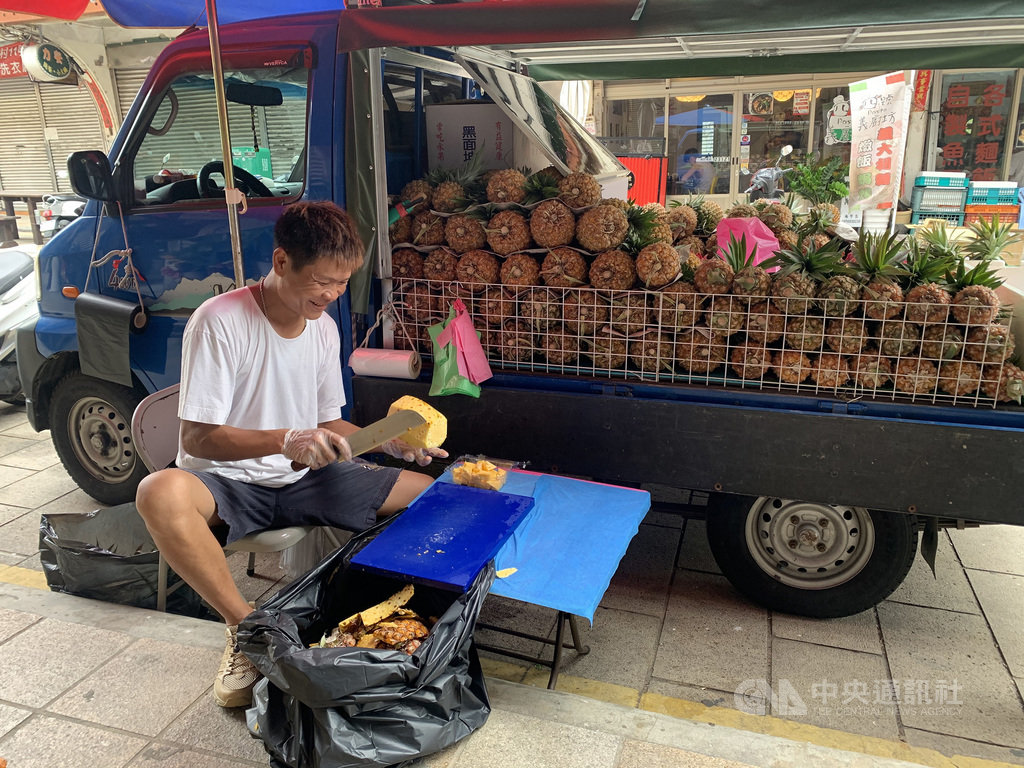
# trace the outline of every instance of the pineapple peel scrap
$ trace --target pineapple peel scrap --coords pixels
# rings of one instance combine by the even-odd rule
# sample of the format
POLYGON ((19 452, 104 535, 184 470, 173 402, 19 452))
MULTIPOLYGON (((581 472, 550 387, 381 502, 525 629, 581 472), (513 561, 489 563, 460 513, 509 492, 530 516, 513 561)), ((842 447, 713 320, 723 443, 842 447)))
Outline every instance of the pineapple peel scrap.
POLYGON ((507 478, 507 471, 486 460, 468 461, 455 467, 452 471, 453 480, 456 484, 498 491, 502 488, 507 478))
POLYGON ((406 395, 392 403, 388 411, 388 415, 404 410, 411 410, 423 417, 425 423, 419 426, 411 428, 402 435, 401 439, 414 448, 424 449, 441 447, 447 436, 447 421, 445 416, 425 402, 412 396, 406 395))
POLYGON ((349 631, 360 626, 369 627, 382 621, 398 611, 412 598, 415 587, 411 584, 407 584, 398 592, 379 604, 353 615, 338 624, 339 628, 342 632, 349 631))
POLYGON ((518 569, 514 567, 502 569, 496 572, 496 576, 499 578, 507 578, 516 573, 518 569))

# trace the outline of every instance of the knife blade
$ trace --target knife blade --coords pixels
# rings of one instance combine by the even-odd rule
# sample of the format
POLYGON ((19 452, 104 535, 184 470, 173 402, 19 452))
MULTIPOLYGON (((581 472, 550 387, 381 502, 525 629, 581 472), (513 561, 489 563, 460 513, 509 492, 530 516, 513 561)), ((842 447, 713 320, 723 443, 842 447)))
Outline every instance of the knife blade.
POLYGON ((352 450, 352 455, 356 456, 369 451, 393 439, 400 437, 410 429, 420 426, 426 423, 422 415, 410 410, 400 410, 361 429, 346 437, 352 450))

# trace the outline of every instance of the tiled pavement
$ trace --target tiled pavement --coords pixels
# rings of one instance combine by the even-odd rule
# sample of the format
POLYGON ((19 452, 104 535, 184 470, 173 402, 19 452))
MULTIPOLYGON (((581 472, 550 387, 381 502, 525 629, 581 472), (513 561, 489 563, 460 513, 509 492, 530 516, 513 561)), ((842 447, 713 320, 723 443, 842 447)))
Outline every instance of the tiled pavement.
MULTIPOLYGON (((557 691, 546 691, 547 670, 491 654, 484 660, 495 710, 485 727, 455 748, 423 761, 428 766, 522 765, 583 766, 887 765, 890 758, 934 766, 1024 765, 1024 557, 1024 529, 1004 526, 942 533, 936 580, 921 560, 898 591, 875 609, 844 619, 818 621, 767 612, 739 597, 719 573, 704 541, 702 520, 653 512, 640 529, 584 638, 592 650, 586 657, 569 654, 557 691)), ((15 768, 56 768, 81 765, 189 767, 267 765, 261 744, 247 736, 243 714, 214 707, 208 691, 222 648, 222 629, 216 624, 45 592, 37 550, 39 513, 88 512, 99 506, 75 486, 62 469, 46 433, 33 433, 19 408, 0 406, 0 754, 15 768)), ((485 606, 483 619, 552 637, 554 620, 549 612, 491 597, 485 606)), ((243 557, 233 556, 233 572, 247 597, 260 600, 280 588, 285 576, 275 555, 259 558, 256 578, 245 577, 243 557)), ((532 653, 541 644, 518 640, 511 644, 532 653)), ((495 641, 494 633, 480 630, 481 639, 495 641)))

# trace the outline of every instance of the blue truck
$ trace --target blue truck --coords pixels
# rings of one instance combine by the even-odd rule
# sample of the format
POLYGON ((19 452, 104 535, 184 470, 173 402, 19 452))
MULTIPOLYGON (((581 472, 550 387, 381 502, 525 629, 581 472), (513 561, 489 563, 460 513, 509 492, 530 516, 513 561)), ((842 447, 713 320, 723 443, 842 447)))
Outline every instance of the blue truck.
MULTIPOLYGON (((449 451, 528 460, 533 468, 619 484, 706 492, 708 536, 721 569, 740 591, 770 608, 812 616, 845 616, 870 607, 895 590, 910 569, 921 535, 932 552, 939 527, 1024 523, 1019 501, 1024 483, 1024 413, 1016 406, 963 407, 919 398, 849 398, 835 392, 747 386, 726 378, 704 381, 498 361, 480 399, 454 396, 434 403, 449 417, 449 451)), ((77 152, 68 160, 77 191, 90 199, 83 214, 42 249, 39 260, 40 317, 19 330, 17 356, 32 427, 49 431, 61 461, 82 489, 106 505, 130 501, 146 470, 133 449, 129 421, 140 398, 179 381, 181 334, 191 311, 208 296, 236 287, 225 205, 216 102, 208 37, 192 29, 168 45, 150 72, 109 152, 77 152)), ((345 13, 328 12, 224 25, 220 35, 236 186, 244 192, 247 211, 239 217, 246 283, 269 270, 273 225, 285 205, 304 199, 333 199, 354 214, 368 247, 366 268, 332 310, 343 335, 343 367, 355 345, 388 346, 402 342, 401 328, 369 329, 396 292, 388 235, 388 197, 428 171, 432 127, 426 119, 434 105, 477 105, 503 110, 515 130, 515 163, 569 170, 565 138, 584 147, 583 161, 611 197, 626 197, 626 170, 510 61, 491 48, 409 47, 416 18, 384 28, 340 23, 345 13), (552 113, 569 133, 557 138, 550 130, 552 113)), ((418 381, 353 375, 345 369, 353 422, 372 422, 401 394, 429 397, 430 365, 418 381)), ((440 35, 443 19, 423 33, 424 46, 440 35)), ((435 14, 461 12, 437 6, 435 14)))

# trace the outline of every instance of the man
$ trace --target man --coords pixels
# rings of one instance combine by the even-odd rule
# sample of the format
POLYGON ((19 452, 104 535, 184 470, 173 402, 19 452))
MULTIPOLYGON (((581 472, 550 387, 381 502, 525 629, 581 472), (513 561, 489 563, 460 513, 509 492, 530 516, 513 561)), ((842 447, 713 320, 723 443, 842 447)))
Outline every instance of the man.
MULTIPOLYGON (((229 292, 205 301, 190 317, 183 338, 179 415, 181 426, 177 466, 145 477, 138 490, 137 506, 166 562, 226 620, 227 645, 213 690, 217 703, 224 707, 248 706, 259 672, 236 647, 236 626, 252 610, 231 579, 224 553, 210 527, 227 525, 229 543, 260 529, 316 523, 359 531, 407 505, 432 482, 430 476, 353 461, 346 437, 358 428, 340 418, 344 402, 338 327, 324 311, 345 291, 351 274, 362 262, 363 247, 348 215, 332 203, 301 203, 288 207, 276 224, 271 272, 256 285, 229 292)), ((382 447, 389 454, 425 466, 434 457, 448 456, 444 450, 416 450, 397 440, 382 447)))

